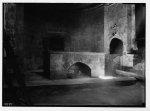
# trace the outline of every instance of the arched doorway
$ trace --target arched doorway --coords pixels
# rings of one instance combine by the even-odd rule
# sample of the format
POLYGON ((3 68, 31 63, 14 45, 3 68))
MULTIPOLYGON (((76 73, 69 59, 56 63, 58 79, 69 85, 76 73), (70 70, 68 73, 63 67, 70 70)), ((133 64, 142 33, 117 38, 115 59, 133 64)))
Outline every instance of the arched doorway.
POLYGON ((122 54, 123 52, 123 43, 120 39, 116 38, 113 38, 110 43, 110 54, 122 54))
POLYGON ((70 78, 74 78, 87 77, 91 77, 91 70, 89 66, 81 62, 77 62, 75 63, 69 67, 68 72, 69 72, 68 77, 70 78))

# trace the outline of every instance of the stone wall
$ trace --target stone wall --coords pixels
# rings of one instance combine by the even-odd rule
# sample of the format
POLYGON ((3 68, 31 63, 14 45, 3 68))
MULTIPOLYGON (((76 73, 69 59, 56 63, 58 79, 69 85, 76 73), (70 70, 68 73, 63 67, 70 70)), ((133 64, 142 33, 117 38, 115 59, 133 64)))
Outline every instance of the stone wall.
MULTIPOLYGON (((123 41, 123 50, 126 54, 130 48, 132 44, 132 38, 134 35, 134 7, 126 4, 115 4, 108 6, 94 8, 89 10, 67 11, 56 11, 48 8, 42 8, 37 5, 30 4, 28 7, 29 4, 11 4, 14 10, 9 10, 9 14, 12 11, 13 16, 14 14, 14 19, 10 18, 16 22, 12 22, 16 27, 10 29, 15 29, 16 33, 15 34, 17 50, 18 54, 22 56, 26 70, 30 70, 43 69, 43 63, 44 51, 43 42, 44 38, 48 38, 53 37, 52 34, 57 34, 64 37, 64 52, 93 52, 101 53, 105 52, 105 53, 109 54, 109 47, 110 43, 113 38, 117 38, 123 41), (129 28, 130 30, 126 30, 129 28)), ((61 55, 60 58, 61 60, 61 55)))
POLYGON ((3 9, 4 15, 3 24, 4 22, 3 27, 3 31, 5 31, 10 39, 10 42, 12 47, 14 51, 14 54, 17 55, 17 58, 19 62, 20 66, 22 66, 21 70, 25 71, 24 70, 24 65, 25 67, 24 60, 24 45, 23 47, 24 43, 23 44, 24 40, 24 36, 25 38, 24 33, 24 5, 22 4, 18 5, 14 3, 3 3, 3 9))
POLYGON ((125 54, 129 52, 131 48, 134 48, 133 40, 135 37, 135 18, 134 5, 124 4, 111 4, 113 5, 105 6, 105 7, 104 13, 105 11, 104 18, 104 37, 105 39, 104 44, 104 48, 106 53, 109 54, 110 44, 110 43, 113 38, 117 38, 121 40, 123 43, 123 53, 125 54))
POLYGON ((127 55, 122 55, 120 59, 120 65, 123 66, 129 67, 133 67, 134 63, 134 55, 132 54, 125 54, 127 55))
POLYGON ((25 56, 24 60, 28 70, 37 69, 42 68, 43 62, 43 58, 42 60, 43 54, 43 39, 46 37, 51 37, 52 33, 55 33, 61 36, 62 34, 65 39, 65 46, 64 51, 71 52, 69 51, 74 51, 83 52, 81 51, 90 52, 103 52, 104 50, 104 8, 102 7, 94 9, 88 10, 81 10, 72 12, 70 11, 64 11, 64 12, 51 10, 47 11, 38 7, 39 9, 30 10, 30 7, 29 7, 25 5, 24 18, 24 28, 25 32, 24 43, 24 50, 25 56))
POLYGON ((88 65, 91 69, 91 76, 93 77, 104 76, 105 74, 105 54, 103 53, 99 53, 83 52, 54 52, 52 53, 51 51, 50 58, 50 71, 53 72, 57 73, 61 72, 61 74, 67 73, 65 74, 67 74, 69 67, 78 62, 84 63, 84 64, 88 65))
POLYGON ((119 54, 106 54, 105 57, 105 75, 108 76, 116 76, 116 69, 123 70, 128 70, 129 72, 129 69, 132 69, 134 65, 133 62, 134 64, 134 55, 132 54, 121 55, 119 54))
POLYGON ((77 29, 72 30, 72 26, 70 27, 71 29, 69 33, 70 33, 71 39, 70 45, 68 45, 67 50, 68 51, 77 51, 82 52, 80 51, 97 52, 103 52, 104 50, 104 16, 104 11, 103 7, 95 9, 80 12, 78 27, 79 28, 75 28, 77 29))

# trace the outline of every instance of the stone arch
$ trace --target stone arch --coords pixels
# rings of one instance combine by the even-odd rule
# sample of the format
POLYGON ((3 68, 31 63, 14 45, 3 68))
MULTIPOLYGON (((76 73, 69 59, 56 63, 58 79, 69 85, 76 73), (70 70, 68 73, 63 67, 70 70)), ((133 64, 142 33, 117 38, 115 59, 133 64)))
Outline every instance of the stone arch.
POLYGON ((84 77, 82 76, 91 77, 91 69, 87 64, 80 62, 76 62, 74 63, 68 68, 68 72, 76 77, 79 77, 81 76, 84 77))
POLYGON ((111 54, 123 54, 123 44, 122 40, 121 40, 117 38, 113 38, 110 43, 109 48, 110 55, 111 54))

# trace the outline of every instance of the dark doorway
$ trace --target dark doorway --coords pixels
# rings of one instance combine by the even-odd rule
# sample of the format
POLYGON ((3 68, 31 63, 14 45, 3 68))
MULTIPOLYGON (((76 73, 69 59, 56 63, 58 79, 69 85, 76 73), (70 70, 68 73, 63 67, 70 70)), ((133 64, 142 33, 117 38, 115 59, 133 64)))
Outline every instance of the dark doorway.
POLYGON ((64 51, 64 37, 62 37, 58 35, 56 36, 50 37, 48 41, 49 41, 49 50, 56 51, 64 51))
POLYGON ((45 77, 50 79, 50 55, 51 51, 64 51, 64 44, 65 40, 64 39, 64 35, 55 33, 51 33, 53 34, 48 34, 48 36, 43 38, 43 51, 44 49, 43 55, 44 59, 43 57, 44 61, 43 63, 44 75, 45 77))
POLYGON ((120 39, 114 38, 111 40, 110 47, 110 54, 122 54, 123 52, 123 43, 120 39))

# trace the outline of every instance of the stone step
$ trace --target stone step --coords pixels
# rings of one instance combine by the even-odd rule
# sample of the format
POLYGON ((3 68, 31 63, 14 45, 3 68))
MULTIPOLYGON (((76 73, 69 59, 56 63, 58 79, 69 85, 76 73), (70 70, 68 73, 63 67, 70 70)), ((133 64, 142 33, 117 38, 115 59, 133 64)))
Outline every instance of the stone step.
POLYGON ((120 70, 116 69, 116 74, 117 74, 130 77, 134 77, 139 79, 143 79, 144 81, 144 75, 131 72, 120 70))

